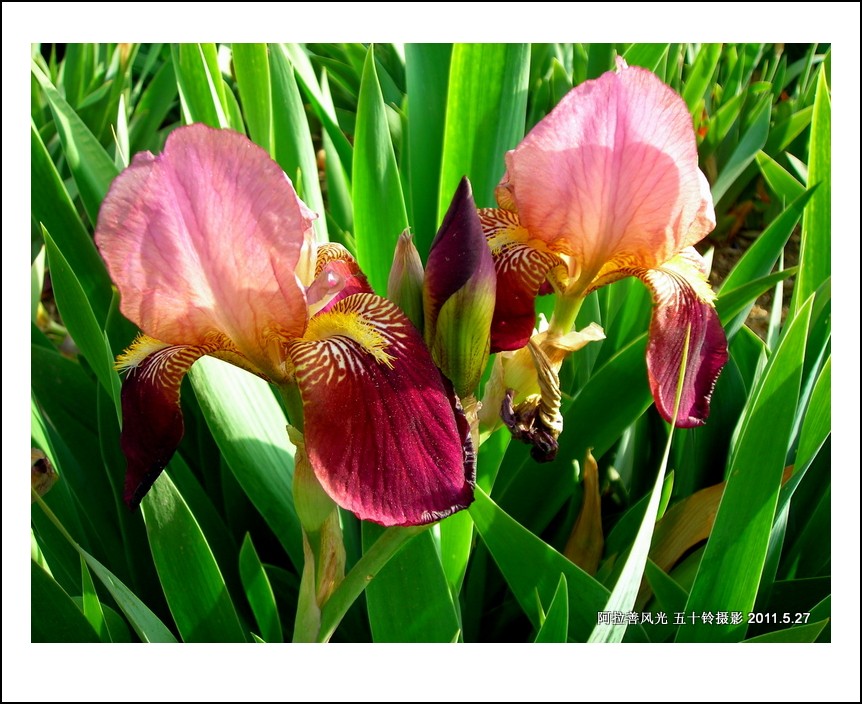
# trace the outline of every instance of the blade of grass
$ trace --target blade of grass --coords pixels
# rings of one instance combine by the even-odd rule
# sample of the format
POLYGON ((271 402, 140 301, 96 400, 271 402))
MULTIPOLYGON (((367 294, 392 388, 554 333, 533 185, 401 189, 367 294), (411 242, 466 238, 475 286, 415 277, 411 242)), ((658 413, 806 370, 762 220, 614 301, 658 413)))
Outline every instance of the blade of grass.
POLYGON ((114 162, 77 114, 61 96, 34 62, 30 68, 39 83, 49 103, 63 148, 63 152, 78 189, 83 204, 91 223, 96 223, 99 208, 111 182, 118 172, 114 162))
MULTIPOLYGON (((772 356, 761 379, 749 398, 749 402, 740 421, 738 437, 732 452, 725 491, 686 609, 697 612, 720 610, 747 613, 752 609, 765 560, 799 393, 811 305, 811 300, 788 327, 778 348, 772 356)), ((741 640, 748 624, 711 625, 700 622, 679 630, 677 641, 696 642, 706 641, 731 642, 741 640)))
POLYGON ((245 638, 229 594, 214 557, 192 513, 168 476, 163 473, 144 498, 142 507, 152 554, 167 601, 184 642, 245 642, 245 638))
POLYGON ((466 174, 471 181, 475 199, 478 207, 495 206, 493 192, 505 169, 503 154, 516 146, 524 134, 529 73, 529 47, 525 44, 456 44, 451 59, 437 219, 440 223, 461 178, 466 174))
POLYGON ((800 252, 800 272, 794 288, 790 309, 791 313, 798 311, 810 295, 816 291, 831 272, 831 100, 824 67, 820 69, 818 79, 811 128, 808 165, 808 188, 817 185, 817 191, 805 211, 803 218, 800 252))
POLYGON ((215 359, 205 357, 197 362, 188 374, 207 424, 224 458, 245 492, 275 534, 297 568, 302 569, 301 531, 293 504, 292 485, 294 449, 287 437, 285 416, 267 383, 235 367, 215 359))
POLYGON ((272 587, 251 540, 251 535, 246 533, 239 556, 239 563, 240 573, 246 595, 263 638, 267 642, 283 642, 282 629, 272 587))
POLYGON ((568 589, 565 575, 561 573, 558 585, 544 621, 536 636, 534 643, 566 643, 568 639, 568 589))
POLYGON ((400 178, 391 139, 382 95, 376 72, 372 46, 368 51, 363 72, 357 111, 357 124, 354 156, 353 193, 355 233, 358 263, 367 276, 372 288, 381 294, 386 291, 389 270, 398 237, 408 224, 400 178))
MULTIPOLYGON (((387 562, 368 586, 365 591, 369 618, 374 642, 450 642, 459 635, 461 628, 437 548, 429 531, 420 534, 387 562)), ((362 526, 363 547, 368 550, 385 531, 380 527, 366 522, 362 526)))

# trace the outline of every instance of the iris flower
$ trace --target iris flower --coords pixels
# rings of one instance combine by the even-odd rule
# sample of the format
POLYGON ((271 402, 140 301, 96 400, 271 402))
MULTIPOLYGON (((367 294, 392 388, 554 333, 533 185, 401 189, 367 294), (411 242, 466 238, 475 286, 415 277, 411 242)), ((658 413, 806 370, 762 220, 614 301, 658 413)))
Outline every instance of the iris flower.
POLYGON ((305 449, 320 484, 335 502, 362 518, 386 525, 415 525, 435 521, 471 503, 476 464, 468 426, 455 393, 434 364, 420 334, 394 304, 373 294, 356 263, 342 246, 313 244, 312 222, 316 215, 307 209, 278 165, 261 149, 237 133, 194 125, 172 131, 161 155, 139 153, 113 183, 100 212, 95 240, 121 295, 121 311, 144 332, 118 361, 128 372, 122 387, 123 430, 120 441, 128 461, 124 498, 131 507, 137 506, 176 450, 183 433, 180 394, 181 379, 196 360, 206 354, 233 363, 284 388, 295 384, 302 398, 305 449))
POLYGON ((548 339, 569 333, 581 301, 592 291, 627 276, 636 276, 650 288, 655 306, 650 324, 647 360, 650 387, 660 414, 671 422, 681 361, 687 335, 690 347, 676 426, 690 427, 702 424, 708 415, 710 394, 727 357, 726 339, 713 305, 714 295, 706 281, 706 263, 693 247, 715 227, 715 217, 709 185, 698 166, 695 136, 690 116, 683 99, 651 73, 618 60, 617 70, 577 86, 505 157, 507 170, 495 193, 500 208, 480 210, 480 218, 494 256, 498 279, 492 351, 521 349, 533 335, 535 295, 555 290, 559 297, 548 339))

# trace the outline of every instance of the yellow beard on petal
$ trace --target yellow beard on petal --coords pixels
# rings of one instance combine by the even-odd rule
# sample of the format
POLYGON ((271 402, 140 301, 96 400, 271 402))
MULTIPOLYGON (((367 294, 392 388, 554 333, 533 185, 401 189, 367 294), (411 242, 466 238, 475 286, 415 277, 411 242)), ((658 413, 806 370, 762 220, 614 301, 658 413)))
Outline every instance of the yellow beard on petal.
POLYGON ((310 320, 305 334, 302 339, 308 341, 317 341, 336 336, 346 337, 355 341, 378 362, 392 368, 394 358, 386 352, 387 344, 386 338, 372 325, 355 312, 333 310, 317 316, 310 320))

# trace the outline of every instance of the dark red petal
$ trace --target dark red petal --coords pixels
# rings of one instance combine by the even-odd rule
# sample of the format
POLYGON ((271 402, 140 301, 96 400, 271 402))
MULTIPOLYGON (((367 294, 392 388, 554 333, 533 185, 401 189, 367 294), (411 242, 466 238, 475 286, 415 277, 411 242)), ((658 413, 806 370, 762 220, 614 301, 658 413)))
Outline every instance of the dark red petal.
POLYGON ((676 274, 660 270, 653 270, 642 276, 654 293, 655 305, 650 326, 647 362, 650 385, 658 410, 665 420, 672 422, 680 369, 687 332, 690 327, 689 349, 676 426, 682 428, 696 427, 703 424, 708 416, 710 398, 717 379, 728 358, 726 337, 714 307, 700 298, 686 279, 676 274))
POLYGON ((152 353, 131 369, 123 382, 121 395, 123 427, 120 438, 121 446, 127 460, 124 494, 124 502, 132 509, 136 508, 172 457, 183 436, 184 426, 180 403, 180 386, 183 377, 194 362, 207 352, 207 347, 167 346, 152 353))
POLYGON ((555 254, 532 245, 545 246, 539 242, 530 243, 528 234, 519 221, 517 214, 507 210, 487 208, 478 210, 483 230, 491 248, 497 276, 496 301, 491 332, 491 353, 521 349, 532 335, 535 325, 535 299, 540 291, 547 292, 547 287, 543 288, 548 273, 563 261, 555 254))
POLYGON ((359 294, 339 301, 332 309, 313 318, 303 339, 292 344, 290 350, 304 404, 304 432, 308 456, 323 487, 337 503, 363 519, 386 525, 417 525, 436 521, 471 504, 475 479, 475 457, 467 423, 455 397, 434 365, 420 335, 396 305, 372 294, 359 294))

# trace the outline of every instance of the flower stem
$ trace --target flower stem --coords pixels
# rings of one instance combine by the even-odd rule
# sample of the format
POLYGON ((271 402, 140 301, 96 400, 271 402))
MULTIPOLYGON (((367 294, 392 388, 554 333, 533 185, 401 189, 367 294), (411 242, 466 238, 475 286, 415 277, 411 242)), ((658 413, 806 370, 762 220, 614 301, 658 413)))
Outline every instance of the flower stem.
POLYGON ((318 642, 327 642, 350 607, 374 577, 397 552, 408 542, 429 528, 429 525, 409 527, 394 527, 386 529, 380 537, 352 568, 321 609, 318 642))
POLYGON ((557 294, 554 309, 549 326, 548 332, 550 337, 560 337, 567 334, 573 330, 578 313, 584 300, 584 296, 570 296, 557 294))

